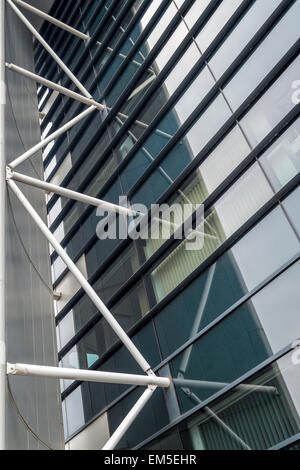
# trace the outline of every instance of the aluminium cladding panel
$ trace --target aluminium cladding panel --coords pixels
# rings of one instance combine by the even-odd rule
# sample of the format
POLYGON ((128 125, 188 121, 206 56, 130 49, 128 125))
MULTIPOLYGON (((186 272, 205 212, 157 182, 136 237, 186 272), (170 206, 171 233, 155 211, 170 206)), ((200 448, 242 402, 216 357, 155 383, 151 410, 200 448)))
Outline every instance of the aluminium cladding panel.
MULTIPOLYGON (((6 318, 7 356, 8 361, 57 366, 57 354, 52 296, 48 288, 51 284, 50 277, 49 247, 46 241, 12 193, 8 196, 6 233, 7 239, 6 277, 7 281, 6 318)), ((46 449, 45 444, 56 449, 64 449, 59 383, 52 379, 24 377, 9 377, 11 388, 19 410, 29 425, 43 442, 39 442, 28 430, 18 415, 8 390, 6 400, 6 449, 46 449)), ((40 140, 40 134, 35 83, 7 70, 6 105, 6 145, 7 161, 11 161, 40 140)), ((11 9, 7 5, 6 14, 6 59, 28 69, 33 71, 33 44, 31 35, 20 22, 11 9)), ((21 185, 22 189, 44 220, 46 220, 45 198, 42 191, 21 185)), ((43 173, 41 153, 19 166, 20 173, 42 178, 43 173)))

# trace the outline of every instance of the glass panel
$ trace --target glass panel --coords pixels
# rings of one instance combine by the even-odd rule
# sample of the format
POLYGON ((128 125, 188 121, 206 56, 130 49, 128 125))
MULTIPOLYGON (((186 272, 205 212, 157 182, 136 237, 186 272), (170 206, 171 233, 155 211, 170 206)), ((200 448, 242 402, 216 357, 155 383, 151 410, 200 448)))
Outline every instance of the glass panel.
POLYGON ((283 201, 283 205, 291 222, 293 226, 297 232, 299 237, 300 237, 300 216, 299 209, 300 191, 300 187, 298 187, 290 196, 283 201))
POLYGON ((300 119, 298 119, 270 148, 260 159, 261 164, 269 179, 274 189, 278 191, 294 177, 299 173, 300 169, 300 119))
MULTIPOLYGON (((74 353, 77 357, 78 367, 86 369, 92 366, 102 355, 106 351, 118 340, 117 336, 103 317, 80 341, 76 347, 76 351, 70 351, 63 359, 65 364, 69 361, 71 365, 64 367, 71 367, 75 360, 74 353)), ((124 296, 121 301, 116 304, 111 310, 114 316, 121 326, 127 331, 149 310, 146 294, 142 283, 139 283, 124 296)))
POLYGON ((67 343, 96 315, 97 311, 96 307, 90 299, 84 294, 80 300, 78 300, 74 306, 68 313, 60 322, 57 327, 59 332, 60 342, 60 349, 66 346, 67 343))
POLYGON ((73 434, 81 427, 85 424, 85 419, 83 406, 82 399, 82 387, 78 387, 72 394, 68 396, 64 402, 65 412, 65 417, 66 421, 64 425, 67 436, 71 436, 73 434), (76 410, 76 412, 73 411, 76 410))
POLYGON ((217 318, 246 294, 257 286, 299 252, 300 246, 299 241, 295 235, 281 207, 277 207, 239 241, 234 247, 219 258, 216 263, 206 270, 167 305, 154 319, 163 356, 166 357, 217 318))
POLYGON ((298 19, 300 15, 300 3, 297 1, 287 12, 278 24, 274 28, 264 40, 225 88, 224 93, 235 111, 247 97, 264 78, 288 50, 299 38, 299 24, 298 19), (276 47, 273 46, 276 42, 276 47))
POLYGON ((292 93, 291 85, 298 74, 300 66, 300 55, 294 61, 282 74, 279 78, 250 110, 240 122, 240 123, 252 146, 254 147, 265 138, 280 121, 294 106, 294 104, 291 97, 292 93))
POLYGON ((299 377, 299 366, 295 366, 292 361, 292 354, 288 354, 279 360, 239 386, 201 411, 194 417, 188 421, 185 427, 185 447, 194 450, 263 450, 271 447, 298 433, 300 428, 299 377))
MULTIPOLYGON (((120 442, 117 446, 116 449, 120 450, 131 449, 136 445, 152 435, 163 427, 169 423, 163 391, 161 388, 158 388, 141 412, 136 418, 134 422, 120 442)), ((120 423, 125 417, 141 395, 143 391, 141 391, 139 387, 127 396, 108 411, 109 426, 112 433, 116 430, 120 423)))
MULTIPOLYGON (((176 178, 189 164, 199 152, 215 134, 231 115, 230 111, 223 97, 220 94, 211 105, 205 111, 183 139, 178 142, 164 159, 159 168, 155 170, 141 188, 137 191, 132 200, 137 203, 143 203, 149 207, 151 203, 157 200, 176 178)), ((166 138, 164 144, 160 150, 168 143, 166 138)))
POLYGON ((251 39, 268 18, 275 10, 281 2, 281 0, 256 0, 249 9, 226 39, 222 45, 210 60, 210 65, 216 78, 219 79, 222 75, 251 39))
MULTIPOLYGON (((125 250, 121 255, 111 266, 93 285, 93 286, 100 297, 106 303, 120 287, 136 272, 139 267, 139 263, 134 244, 129 249, 125 250)), ((87 256, 87 265, 89 270, 89 259, 87 256)))
MULTIPOLYGON (((187 91, 179 101, 166 115, 160 122, 156 128, 146 140, 142 147, 121 173, 121 177, 127 190, 131 187, 167 144, 196 106, 211 88, 214 83, 213 79, 208 69, 204 68, 199 75, 193 82, 187 91)), ((177 146, 172 158, 173 172, 177 171, 177 175, 181 168, 187 165, 193 157, 191 154, 190 142, 187 138, 177 146), (180 151, 180 158, 177 156, 180 151)), ((153 100, 149 103, 150 111, 147 119, 151 121, 160 109, 151 108, 152 104, 157 107, 157 96, 154 95, 153 100), (153 114, 151 117, 151 110, 153 114)), ((228 112, 226 108, 223 112, 224 103, 217 102, 213 112, 221 114, 221 120, 224 113, 228 112)), ((122 159, 126 156, 132 146, 128 146, 123 152, 122 159)), ((134 133, 138 138, 141 132, 136 132, 137 125, 135 126, 134 133)), ((167 97, 161 97, 162 104, 167 101, 167 97)), ((141 116, 142 121, 145 116, 141 116)))
POLYGON ((300 263, 298 262, 242 306, 197 341, 172 361, 171 366, 178 397, 182 411, 189 410, 256 366, 294 341, 300 335, 299 314, 300 295, 299 290, 300 263))
MULTIPOLYGON (((151 33, 150 34, 138 53, 134 57, 134 61, 139 62, 139 63, 145 59, 156 44, 165 30, 167 26, 172 20, 178 11, 177 8, 173 2, 171 2, 151 33)), ((136 71, 136 65, 132 61, 118 79, 115 84, 113 88, 106 97, 106 101, 108 106, 112 107, 124 89, 124 83, 129 83, 134 75, 136 71)))
POLYGON ((196 41, 200 48, 202 53, 206 50, 215 38, 220 31, 228 21, 242 2, 242 0, 223 0, 221 4, 216 11, 212 17, 210 18, 196 38, 196 41))
MULTIPOLYGON (((195 208, 197 204, 202 204, 205 200, 226 178, 249 153, 250 149, 238 126, 236 126, 222 141, 216 148, 201 164, 184 183, 173 198, 167 204, 180 204, 183 208, 186 203, 192 204, 195 208)), ((147 240, 145 250, 148 259, 162 244, 164 240, 160 238, 157 240, 147 240)), ((184 217, 182 217, 181 224, 184 222, 184 217)), ((171 233, 175 230, 171 226, 171 233)))
POLYGON ((183 241, 151 274, 151 277, 156 296, 157 301, 161 300, 206 259, 227 239, 253 215, 272 197, 273 193, 257 162, 220 198, 204 221, 204 229, 203 227, 203 221, 197 229, 205 237, 198 237, 196 232, 194 236, 194 241, 188 240, 183 241), (201 238, 205 240, 203 245, 201 238))
MULTIPOLYGON (((135 25, 132 29, 129 35, 127 40, 124 42, 119 50, 119 52, 108 67, 100 81, 100 85, 101 90, 105 90, 107 86, 117 72, 122 63, 133 47, 155 13, 158 8, 161 4, 163 0, 154 0, 150 2, 148 8, 142 17, 135 25)), ((141 51, 139 54, 140 55, 139 60, 134 63, 137 68, 142 61, 144 56, 141 51)), ((102 68, 106 61, 102 57, 98 64, 95 66, 100 69, 102 68)))
POLYGON ((164 434, 164 435, 150 443, 150 444, 144 447, 143 446, 143 450, 149 451, 154 450, 152 451, 165 450, 184 450, 180 435, 177 429, 176 427, 176 429, 164 434))

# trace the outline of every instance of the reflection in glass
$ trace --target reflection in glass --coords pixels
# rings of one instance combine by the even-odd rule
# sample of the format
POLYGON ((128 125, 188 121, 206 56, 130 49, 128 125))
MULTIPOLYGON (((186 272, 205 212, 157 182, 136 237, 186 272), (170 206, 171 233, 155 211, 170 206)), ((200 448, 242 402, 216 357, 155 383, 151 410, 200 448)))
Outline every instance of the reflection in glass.
POLYGON ((259 29, 278 6, 281 2, 281 0, 256 0, 246 12, 233 30, 210 60, 210 66, 218 80, 243 49, 259 29))
POLYGON ((299 365, 295 366, 292 361, 292 355, 289 353, 251 378, 241 386, 237 386, 235 389, 202 410, 186 424, 184 434, 184 448, 196 450, 260 450, 267 449, 298 433, 300 429, 299 374, 299 365))
MULTIPOLYGON (((300 3, 296 1, 258 47, 224 89, 225 94, 233 109, 236 110, 272 69, 299 38, 299 29, 300 3), (273 46, 276 42, 276 47, 273 46)), ((274 107, 279 106, 278 99, 279 95, 277 95, 277 100, 274 107)))
MULTIPOLYGON (((95 325, 79 342, 74 348, 65 355, 63 359, 64 363, 64 367, 78 368, 87 369, 93 365, 112 345, 118 341, 118 337, 104 318, 101 318, 95 325)), ((149 306, 144 287, 142 283, 139 283, 133 287, 111 310, 115 318, 126 332, 149 310, 149 306)))
POLYGON ((287 214, 294 228, 298 235, 298 236, 300 240, 300 219, 299 206, 300 192, 300 188, 298 185, 298 188, 288 197, 283 201, 283 206, 287 212, 287 214))
POLYGON ((262 166, 276 191, 280 190, 285 185, 295 176, 299 173, 300 169, 300 119, 298 119, 270 148, 260 159, 262 166))
MULTIPOLYGON (((215 204, 201 225, 196 229, 204 234, 204 246, 197 250, 197 245, 198 241, 195 232, 195 241, 185 240, 152 272, 151 276, 157 300, 158 302, 163 298, 204 261, 227 239, 253 215, 272 197, 273 193, 257 162, 256 162, 215 204)), ((149 240, 150 244, 157 241, 149 240)))
POLYGON ((240 123, 244 131, 252 146, 254 147, 264 139, 285 116, 294 106, 291 96, 291 85, 298 74, 300 66, 300 55, 294 61, 281 75, 277 80, 265 93, 260 99, 248 112, 242 119, 240 123))
POLYGON ((207 269, 179 294, 155 317, 155 323, 163 357, 167 357, 184 343, 190 339, 233 305, 248 292, 256 287, 299 252, 300 244, 281 208, 277 207, 228 251, 219 258, 214 265, 207 269))
POLYGON ((291 343, 300 336, 299 310, 300 296, 298 282, 300 275, 300 263, 298 262, 269 285, 194 343, 172 362, 171 366, 178 397, 182 410, 185 411, 195 406, 195 397, 201 402, 226 386, 259 364, 291 343), (195 395, 192 399, 185 387, 195 395))

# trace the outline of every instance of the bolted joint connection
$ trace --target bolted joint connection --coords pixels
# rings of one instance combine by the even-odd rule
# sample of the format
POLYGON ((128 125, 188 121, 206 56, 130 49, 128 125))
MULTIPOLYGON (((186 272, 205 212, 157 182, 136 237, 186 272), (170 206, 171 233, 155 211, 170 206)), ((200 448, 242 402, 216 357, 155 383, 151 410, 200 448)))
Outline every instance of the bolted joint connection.
POLYGON ((8 166, 6 168, 6 181, 13 179, 13 175, 14 173, 12 169, 8 166))
MULTIPOLYGON (((151 368, 146 371, 146 374, 151 377, 158 377, 152 369, 151 368)), ((156 385, 148 385, 148 388, 152 391, 154 392, 157 387, 156 385)), ((163 377, 169 380, 169 385, 166 387, 164 388, 169 388, 171 384, 171 379, 168 377, 163 377)))
POLYGON ((91 40, 91 37, 89 31, 86 32, 87 38, 86 40, 85 38, 84 45, 85 43, 85 47, 89 47, 88 46, 91 40))
POLYGON ((10 363, 7 363, 7 375, 16 375, 17 373, 17 371, 15 365, 10 363))
POLYGON ((62 297, 62 293, 61 292, 53 291, 53 298, 55 301, 59 301, 62 297))

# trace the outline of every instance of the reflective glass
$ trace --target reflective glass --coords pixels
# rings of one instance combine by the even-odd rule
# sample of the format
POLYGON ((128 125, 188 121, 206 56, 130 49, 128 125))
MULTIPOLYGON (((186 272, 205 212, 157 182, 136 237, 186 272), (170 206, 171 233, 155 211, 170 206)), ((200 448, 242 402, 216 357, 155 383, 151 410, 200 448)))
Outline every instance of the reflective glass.
POLYGON ((268 449, 298 433, 300 428, 299 377, 299 367, 293 364, 291 352, 251 378, 196 414, 196 416, 189 420, 184 427, 184 447, 193 450, 261 450, 268 449))
MULTIPOLYGON (((181 292, 155 317, 156 328, 163 356, 166 357, 213 321, 250 291, 256 287, 299 252, 300 244, 291 227, 282 209, 277 207, 231 248, 181 292)), ((299 204, 299 194, 297 200, 299 204)))
POLYGON ((247 97, 272 69, 288 50, 299 38, 299 24, 298 20, 300 15, 300 3, 296 1, 255 51, 237 73, 224 89, 224 94, 235 111, 247 97))
POLYGON ((182 411, 189 410, 222 389, 259 364, 294 341, 300 335, 300 328, 298 318, 300 295, 298 285, 300 270, 300 263, 298 262, 237 310, 203 336, 172 361, 171 366, 175 384, 182 411))

